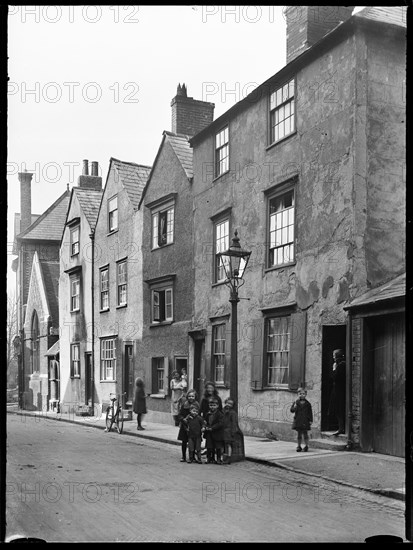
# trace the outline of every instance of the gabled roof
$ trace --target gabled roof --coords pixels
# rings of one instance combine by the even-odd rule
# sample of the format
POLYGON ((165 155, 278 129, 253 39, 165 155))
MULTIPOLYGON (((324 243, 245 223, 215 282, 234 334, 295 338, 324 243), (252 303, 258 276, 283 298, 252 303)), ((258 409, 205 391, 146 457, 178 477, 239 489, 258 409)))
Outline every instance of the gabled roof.
POLYGON ((17 236, 17 239, 34 240, 47 240, 60 241, 63 233, 70 196, 70 191, 67 190, 41 215, 37 218, 35 222, 24 231, 17 236))
POLYGON ((163 131, 163 137, 146 183, 139 205, 140 208, 156 166, 165 141, 169 142, 188 179, 191 180, 193 177, 193 151, 190 145, 190 136, 182 134, 177 134, 167 131, 163 131))
POLYGON ((365 8, 354 14, 355 17, 363 17, 363 18, 375 21, 399 26, 406 27, 406 6, 392 6, 388 7, 374 6, 370 6, 365 8))
POLYGON ((45 292, 50 314, 52 318, 52 323, 54 327, 59 327, 59 316, 58 293, 58 287, 60 272, 60 261, 52 261, 40 260, 39 262, 43 279, 45 292))
POLYGON ((406 273, 402 273, 402 274, 388 282, 380 286, 370 290, 353 300, 350 305, 347 306, 343 309, 350 309, 356 307, 371 305, 385 301, 394 299, 404 297, 406 292, 406 273))
POLYGON ((171 132, 163 131, 167 139, 171 145, 189 180, 193 177, 193 151, 189 143, 190 136, 185 135, 181 134, 175 134, 171 132))
POLYGON ((75 193, 81 207, 90 226, 91 230, 95 228, 98 215, 99 208, 103 192, 102 190, 97 190, 85 188, 78 187, 74 187, 73 192, 75 193))
POLYGON ((119 177, 119 180, 126 191, 130 201, 135 211, 139 208, 139 203, 149 175, 151 170, 151 167, 130 162, 125 162, 111 157, 109 172, 110 171, 112 164, 119 177))

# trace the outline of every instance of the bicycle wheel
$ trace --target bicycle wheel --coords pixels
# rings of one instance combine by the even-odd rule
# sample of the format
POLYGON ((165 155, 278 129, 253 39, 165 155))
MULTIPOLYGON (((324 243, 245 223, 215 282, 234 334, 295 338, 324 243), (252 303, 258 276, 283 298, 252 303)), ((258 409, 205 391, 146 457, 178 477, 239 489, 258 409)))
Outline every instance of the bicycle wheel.
POLYGON ((112 415, 111 413, 111 409, 112 408, 108 407, 106 413, 106 431, 109 432, 111 431, 112 425, 114 420, 112 415))
POLYGON ((116 417, 116 427, 119 434, 121 434, 123 430, 124 418, 123 413, 123 409, 118 409, 118 411, 116 417))

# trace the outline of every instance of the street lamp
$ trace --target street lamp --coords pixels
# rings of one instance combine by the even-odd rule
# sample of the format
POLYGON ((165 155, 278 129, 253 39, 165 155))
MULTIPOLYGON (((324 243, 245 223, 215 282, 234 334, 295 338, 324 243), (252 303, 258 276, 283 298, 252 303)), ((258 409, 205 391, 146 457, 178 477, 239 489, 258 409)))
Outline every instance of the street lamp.
POLYGON ((238 376, 237 353, 237 305, 240 300, 238 296, 238 289, 245 283, 243 276, 251 254, 252 253, 241 248, 237 231, 235 231, 232 243, 228 250, 218 253, 219 260, 224 268, 226 277, 225 283, 230 289, 230 301, 232 305, 231 326, 231 367, 230 388, 231 396, 235 401, 238 408, 238 376))

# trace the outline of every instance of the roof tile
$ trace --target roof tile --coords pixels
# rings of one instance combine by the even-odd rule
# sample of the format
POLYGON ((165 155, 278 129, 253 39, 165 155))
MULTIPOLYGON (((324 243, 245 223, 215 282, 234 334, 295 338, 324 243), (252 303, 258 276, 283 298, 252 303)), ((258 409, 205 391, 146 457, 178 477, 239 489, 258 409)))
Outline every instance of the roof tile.
POLYGON ((117 159, 112 158, 112 161, 119 176, 121 182, 128 195, 134 209, 137 210, 139 206, 139 203, 149 175, 151 167, 128 162, 124 162, 117 159))

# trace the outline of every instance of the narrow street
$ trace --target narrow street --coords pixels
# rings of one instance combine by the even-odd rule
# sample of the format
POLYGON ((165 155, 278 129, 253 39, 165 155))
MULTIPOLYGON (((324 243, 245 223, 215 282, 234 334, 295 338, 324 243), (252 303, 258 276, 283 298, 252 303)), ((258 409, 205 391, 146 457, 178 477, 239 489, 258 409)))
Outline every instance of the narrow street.
POLYGON ((95 428, 27 416, 8 415, 7 444, 7 536, 19 535, 42 538, 49 542, 159 541, 166 542, 192 541, 265 542, 363 542, 366 537, 381 534, 404 536, 404 503, 365 492, 326 483, 319 479, 300 475, 258 464, 246 462, 225 466, 180 463, 180 447, 115 433, 107 434, 95 428))

